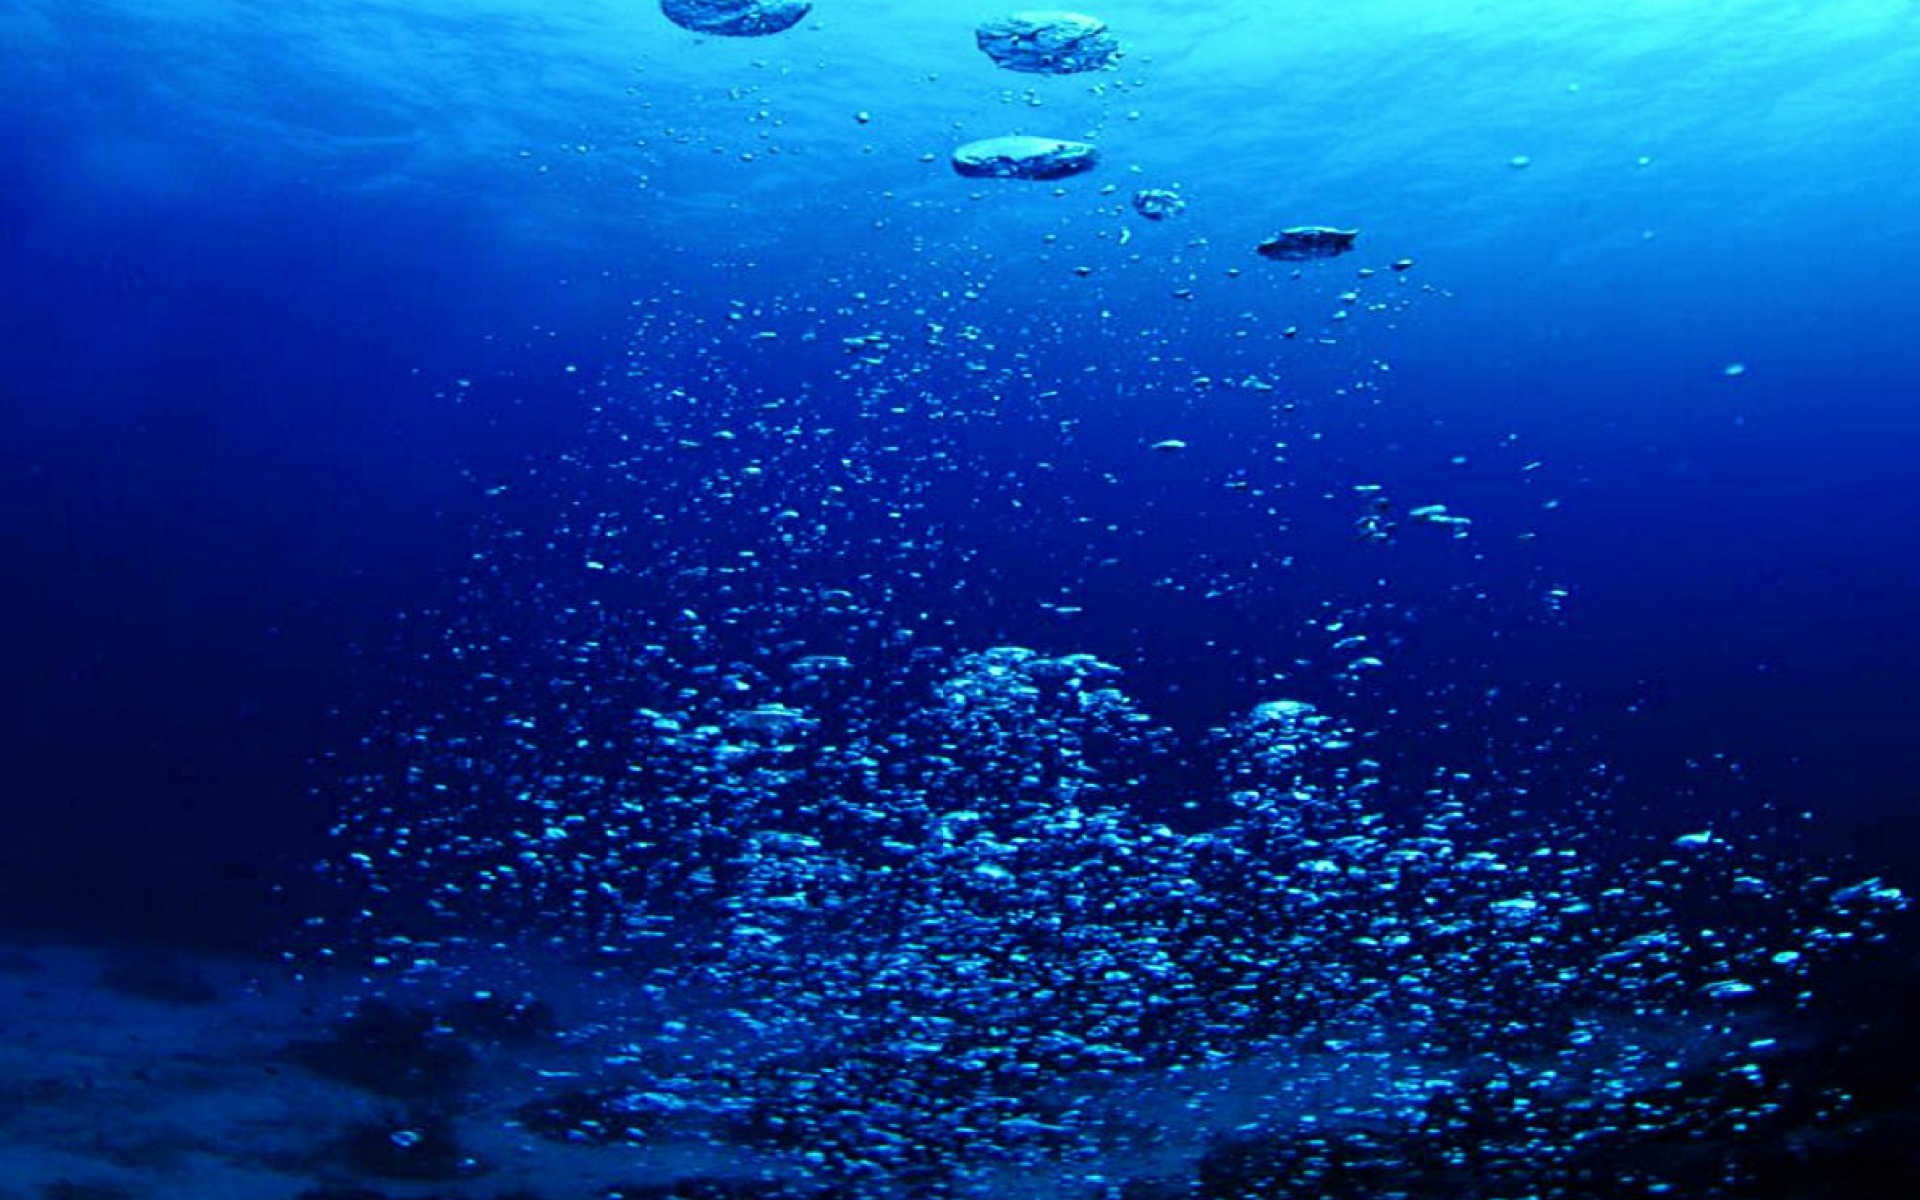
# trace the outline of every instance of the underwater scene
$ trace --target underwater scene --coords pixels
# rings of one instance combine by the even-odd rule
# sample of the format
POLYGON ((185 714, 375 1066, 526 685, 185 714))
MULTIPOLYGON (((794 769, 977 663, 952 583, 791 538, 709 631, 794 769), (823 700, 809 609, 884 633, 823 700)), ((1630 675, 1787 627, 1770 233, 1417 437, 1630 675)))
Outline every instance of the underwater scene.
POLYGON ((1909 250, 1920 244, 1920 5, 1910 0, 1220 0, 1111 0, 1085 12, 904 0, 0 0, 0 345, 9 780, 0 846, 0 1200, 1912 1200, 1920 1183, 1920 344, 1909 250))

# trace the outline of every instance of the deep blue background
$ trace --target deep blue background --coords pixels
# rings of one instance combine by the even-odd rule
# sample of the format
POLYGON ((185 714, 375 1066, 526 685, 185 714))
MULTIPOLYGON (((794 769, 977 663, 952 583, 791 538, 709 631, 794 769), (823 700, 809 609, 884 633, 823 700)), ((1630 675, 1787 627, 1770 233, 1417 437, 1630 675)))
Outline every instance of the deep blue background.
MULTIPOLYGON (((405 663, 390 652, 396 613, 446 604, 484 502, 472 478, 570 448, 584 428, 580 384, 562 364, 617 377, 633 300, 679 286, 689 308, 713 309, 758 285, 665 263, 665 245, 726 241, 740 217, 717 209, 704 227, 609 226, 594 204, 623 173, 532 181, 495 161, 469 186, 366 184, 391 167, 374 154, 320 164, 198 131, 167 75, 194 53, 171 45, 165 69, 124 52, 145 33, 104 6, 70 6, 60 18, 67 57, 12 78, 0 114, 0 540, 10 560, 0 604, 10 670, 3 700, 7 833, 0 841, 0 923, 45 934, 261 944, 317 899, 269 900, 323 850, 330 753, 350 745, 405 663), (503 233, 502 209, 553 237, 503 233)), ((1819 814, 1813 839, 1911 880, 1919 863, 1920 490, 1911 477, 1920 431, 1916 313, 1885 230, 1912 226, 1885 154, 1836 162, 1812 122, 1804 145, 1827 191, 1787 195, 1768 174, 1780 148, 1742 175, 1710 161, 1676 185, 1676 225, 1650 261, 1627 231, 1661 207, 1615 200, 1628 175, 1561 181, 1495 231, 1440 226, 1409 193, 1341 198, 1388 254, 1417 254, 1418 277, 1453 293, 1349 336, 1394 364, 1385 400, 1350 419, 1321 407, 1328 450, 1294 455, 1315 492, 1386 476, 1408 503, 1438 498, 1477 520, 1476 560, 1434 540, 1376 554, 1325 521, 1300 535, 1301 594, 1279 611, 1199 607, 1150 587, 1157 571, 1211 552, 1230 565, 1243 529, 1211 506, 1218 489, 1167 483, 1147 524, 1218 539, 1129 562, 1080 626, 1024 625, 1032 597, 1056 595, 1040 545, 1006 545, 981 568, 1007 615, 967 614, 967 632, 1089 650, 1123 661, 1158 713, 1197 729, 1266 692, 1255 671, 1221 652, 1284 655, 1272 630, 1385 580, 1408 636, 1382 704, 1456 704, 1492 689, 1623 772, 1623 822, 1686 823, 1764 798, 1819 814), (1536 605, 1548 585, 1571 589, 1562 623, 1536 605), (1744 765, 1737 777, 1687 766, 1717 753, 1744 765)), ((754 200, 859 262, 862 229, 803 179, 754 200)), ((1178 422, 1124 413, 1082 448, 1138 471, 1138 439, 1184 433, 1178 422)), ((1061 271, 995 292, 1004 309, 1048 305, 1069 282, 1061 271)), ((769 273, 834 269, 795 238, 771 238, 769 273)), ((288 79, 274 95, 282 109, 320 111, 338 84, 288 79)), ((1201 194, 1185 220, 1233 249, 1238 231, 1201 194)), ((913 185, 964 214, 966 185, 921 171, 913 185)), ((1183 345, 1194 362, 1245 350, 1201 327, 1183 345)), ((990 241, 938 209, 922 232, 990 241)), ((691 148, 679 169, 706 186, 716 158, 691 148)), ((1036 196, 1032 218, 1073 232, 1075 218, 1036 196)), ((975 452, 1019 472, 1032 456, 990 444, 975 452)), ((701 118, 693 109, 638 117, 649 130, 701 118)), ((1506 188, 1520 175, 1496 161, 1484 187, 1506 188)), ((837 130, 855 98, 828 95, 837 130)))

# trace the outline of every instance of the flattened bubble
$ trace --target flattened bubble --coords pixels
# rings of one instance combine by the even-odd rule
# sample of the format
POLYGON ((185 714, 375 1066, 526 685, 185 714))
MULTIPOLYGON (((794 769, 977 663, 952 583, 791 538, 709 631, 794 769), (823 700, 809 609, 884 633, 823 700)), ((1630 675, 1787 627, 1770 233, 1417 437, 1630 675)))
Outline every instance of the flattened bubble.
POLYGON ((803 711, 778 703, 769 703, 734 714, 729 719, 729 725, 736 731, 752 732, 777 737, 786 736, 813 728, 818 724, 803 711))
POLYGON ((1102 20, 1080 13, 1060 11, 1025 11, 986 21, 976 28, 976 44, 1000 67, 1023 72, 1046 74, 1072 74, 1098 69, 1112 64, 1120 55, 1120 45, 1102 20))
POLYGON ((1089 143, 1025 135, 984 139, 962 145, 951 153, 953 169, 962 177, 1040 180, 1054 180, 1083 173, 1098 165, 1098 149, 1089 143))
POLYGON ((1131 200, 1132 207, 1142 217, 1152 221, 1160 221, 1179 214, 1186 208, 1186 200, 1174 189, 1148 188, 1136 191, 1131 200))
POLYGON ((1256 249, 1261 256, 1276 261, 1300 261, 1335 257, 1352 250, 1359 231, 1325 226, 1302 226, 1286 229, 1258 245, 1256 249))
POLYGON ((691 31, 729 37, 767 36, 787 30, 808 15, 812 6, 810 0, 661 0, 662 13, 672 22, 691 31))
POLYGON ((1516 897, 1491 902, 1490 907, 1499 916, 1509 919, 1524 919, 1534 917, 1542 908, 1538 901, 1529 897, 1516 897))

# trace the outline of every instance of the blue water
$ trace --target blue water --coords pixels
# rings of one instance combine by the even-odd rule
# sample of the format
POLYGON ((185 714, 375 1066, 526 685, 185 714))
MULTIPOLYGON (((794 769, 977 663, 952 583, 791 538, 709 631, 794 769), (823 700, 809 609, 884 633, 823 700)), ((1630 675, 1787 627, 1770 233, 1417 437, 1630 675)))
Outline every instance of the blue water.
MULTIPOLYGON (((792 704, 830 723, 815 739, 889 750, 920 796, 955 783, 917 758, 941 740, 920 707, 992 646, 1112 663, 1156 747, 1097 721, 1106 802, 1189 835, 1234 819, 1226 788, 1254 704, 1305 700, 1350 728, 1396 820, 1434 780, 1458 777, 1491 846, 1527 828, 1581 835, 1592 862, 1659 860, 1677 836, 1711 828, 1823 895, 1855 879, 1920 880, 1920 487, 1920 357, 1904 253, 1920 239, 1920 161, 1907 100, 1920 73, 1920 7, 1907 0, 1582 4, 1102 4, 1127 53, 1114 69, 1058 79, 999 70, 971 44, 987 6, 823 0, 796 29, 758 40, 696 37, 643 3, 0 0, 0 371, 9 662, 4 718, 11 834, 0 841, 0 928, 24 940, 313 960, 315 918, 355 962, 444 904, 436 934, 604 939, 620 907, 513 891, 479 904, 461 871, 517 853, 547 820, 514 803, 529 779, 579 804, 596 829, 618 805, 595 781, 640 761, 688 805, 861 842, 814 805, 730 792, 620 721, 639 708, 722 725, 760 704, 792 704), (946 160, 956 144, 1009 132, 1089 140, 1099 168, 1060 183, 959 179, 946 160), (1253 253, 1285 226, 1358 227, 1352 254, 1296 266, 1253 253), (374 900, 341 885, 349 855, 396 847, 374 900), (1137 188, 1176 188, 1186 209, 1149 223, 1128 204, 1137 188), (786 664, 810 654, 848 657, 834 683, 795 683, 786 664), (411 852, 414 825, 476 843, 442 857, 411 852), (1425 525, 1408 514, 1437 503, 1470 526, 1425 525)), ((1830 1033, 1871 996, 1911 995, 1913 950, 1895 928, 1850 999, 1781 1006, 1830 1033)), ((1001 732, 1027 754, 1067 736, 1029 712, 1001 732)), ((584 877, 610 846, 543 849, 584 877)), ((809 788, 852 787, 814 742, 809 788)), ((1745 928, 1706 895, 1674 911, 1745 928)), ((1911 1091, 1892 1084, 1885 1124, 1911 1120, 1911 1091)))

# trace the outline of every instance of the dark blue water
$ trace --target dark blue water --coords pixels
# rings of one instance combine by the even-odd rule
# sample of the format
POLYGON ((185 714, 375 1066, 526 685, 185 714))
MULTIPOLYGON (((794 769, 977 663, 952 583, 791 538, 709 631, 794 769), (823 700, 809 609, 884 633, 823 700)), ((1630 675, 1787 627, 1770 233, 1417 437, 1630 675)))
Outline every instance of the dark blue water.
MULTIPOLYGON (((1906 95, 1920 65, 1920 12, 1911 3, 1485 6, 1113 3, 1102 10, 1129 48, 1115 69, 1064 79, 999 71, 972 47, 973 10, 839 1, 773 39, 697 38, 643 3, 270 5, 16 0, 0 5, 0 351, 5 501, 9 837, 0 840, 0 927, 22 941, 271 956, 370 902, 316 869, 416 821, 508 845, 527 828, 511 797, 527 778, 582 796, 644 754, 613 731, 634 707, 717 717, 742 666, 741 703, 816 706, 847 744, 931 737, 906 714, 964 655, 1007 644, 1118 665, 1130 700, 1168 731, 1126 804, 1187 831, 1226 821, 1230 754, 1211 735, 1266 699, 1309 700, 1353 727, 1397 818, 1436 777, 1472 774, 1487 828, 1578 829, 1596 859, 1659 856, 1674 836, 1711 827, 1826 888, 1873 875, 1911 890, 1920 862, 1920 488, 1920 360, 1902 254, 1920 233, 1906 95), (959 179, 945 162, 957 142, 1015 131, 1091 139, 1101 167, 1060 184, 959 179), (1353 254, 1294 268, 1252 252, 1283 226, 1359 227, 1353 254), (849 677, 811 692, 782 672, 803 654, 846 654, 849 677), (409 809, 408 766, 454 779, 458 810, 409 809), (1187 209, 1148 223, 1126 203, 1137 187, 1177 187, 1187 209), (1470 520, 1463 537, 1408 515, 1434 503, 1470 520), (502 710, 537 721, 537 732, 491 743, 502 710)), ((355 944, 406 931, 454 867, 400 854, 355 944)), ((1912 986, 1910 938, 1834 966, 1874 982, 1802 1017, 1823 1031, 1912 986)), ((439 917, 476 929, 542 929, 566 903, 544 894, 439 917)))

